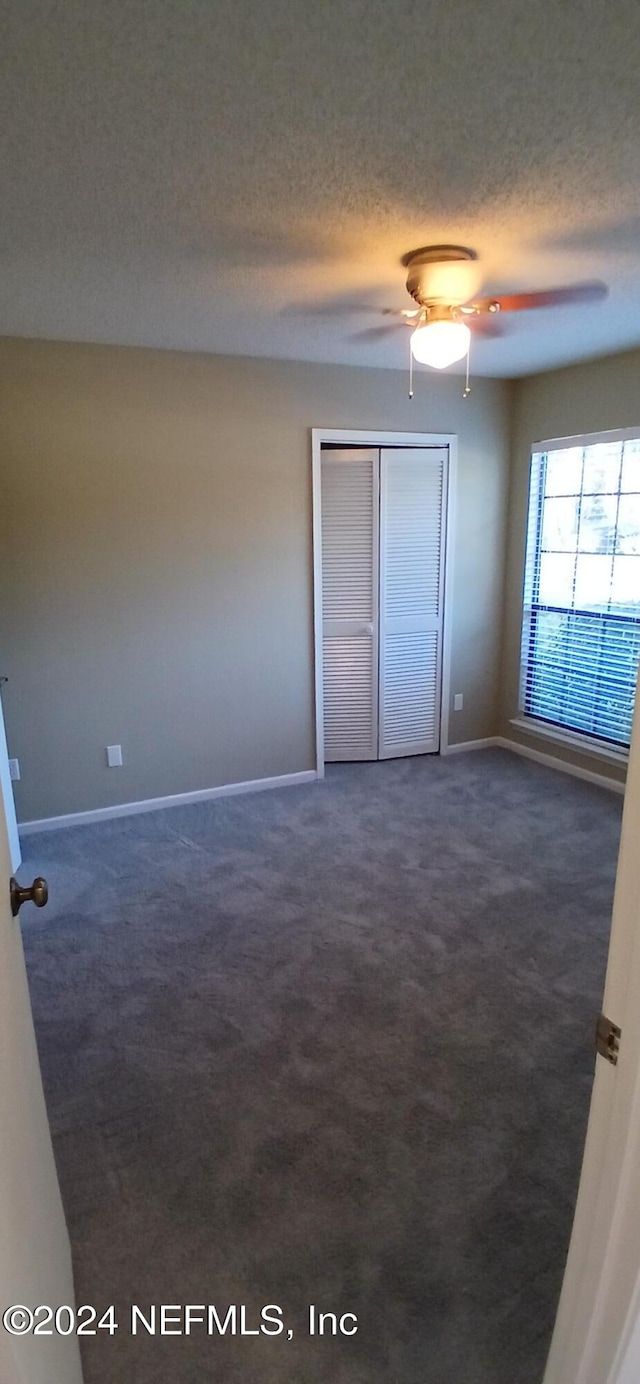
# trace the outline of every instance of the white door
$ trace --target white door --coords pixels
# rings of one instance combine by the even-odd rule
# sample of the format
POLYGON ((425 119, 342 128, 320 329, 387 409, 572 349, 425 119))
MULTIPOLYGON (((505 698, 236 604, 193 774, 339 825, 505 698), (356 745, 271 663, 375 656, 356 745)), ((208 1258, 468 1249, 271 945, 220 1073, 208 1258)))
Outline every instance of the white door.
POLYGON ((3 798, 12 870, 17 870, 21 860, 20 844, 16 817, 15 804, 11 779, 1 697, 0 698, 0 794, 3 798))
POLYGON ((379 730, 379 759, 439 751, 444 590, 445 512, 448 448, 383 449, 381 450, 380 539, 379 730))
POLYGON ((326 762, 377 759, 378 695, 378 522, 379 500, 378 454, 377 448, 337 450, 323 448, 321 466, 324 742, 326 762))
MULTIPOLYGON (((4 803, 0 794, 0 1317, 15 1304, 34 1311, 38 1306, 74 1305, 69 1243, 61 1203, 42 1088, 18 919, 13 917, 10 904, 10 860, 4 803)), ((81 1366, 75 1336, 13 1335, 0 1323, 0 1379, 3 1384, 81 1384, 81 1366)), ((66 1329, 66 1317, 61 1317, 61 1326, 66 1329)), ((25 914, 33 905, 24 903, 25 914)))
POLYGON ((636 1384, 640 1374, 640 849, 640 691, 636 703, 625 800, 603 1011, 621 1030, 619 1057, 616 1066, 598 1055, 577 1208, 562 1293, 544 1384, 636 1384))

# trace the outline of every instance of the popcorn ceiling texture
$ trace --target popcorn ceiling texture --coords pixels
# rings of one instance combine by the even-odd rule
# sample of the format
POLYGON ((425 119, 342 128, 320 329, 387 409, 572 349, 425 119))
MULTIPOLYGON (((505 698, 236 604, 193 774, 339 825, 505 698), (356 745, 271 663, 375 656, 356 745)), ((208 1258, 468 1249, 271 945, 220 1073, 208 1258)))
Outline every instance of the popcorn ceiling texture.
POLYGON ((597 275, 613 287, 607 305, 522 317, 507 341, 477 343, 475 370, 506 376, 639 344, 640 272, 639 8, 635 0, 509 0, 321 0, 312 6, 297 0, 166 0, 105 0, 78 5, 6 0, 0 56, 3 212, 0 240, 1 329, 6 333, 402 367, 406 354, 403 336, 376 345, 350 342, 349 333, 372 322, 366 315, 308 316, 299 308, 333 300, 404 304, 401 253, 425 241, 460 240, 481 252, 487 290, 536 287, 597 275))

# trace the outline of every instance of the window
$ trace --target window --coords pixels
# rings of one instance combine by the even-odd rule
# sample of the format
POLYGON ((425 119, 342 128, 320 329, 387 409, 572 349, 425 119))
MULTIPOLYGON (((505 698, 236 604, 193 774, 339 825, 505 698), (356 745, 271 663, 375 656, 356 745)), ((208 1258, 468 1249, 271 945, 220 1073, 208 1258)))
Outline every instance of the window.
POLYGON ((619 750, 629 747, 640 646, 640 435, 609 434, 605 440, 575 439, 532 454, 524 597, 520 710, 525 717, 604 744, 619 750))

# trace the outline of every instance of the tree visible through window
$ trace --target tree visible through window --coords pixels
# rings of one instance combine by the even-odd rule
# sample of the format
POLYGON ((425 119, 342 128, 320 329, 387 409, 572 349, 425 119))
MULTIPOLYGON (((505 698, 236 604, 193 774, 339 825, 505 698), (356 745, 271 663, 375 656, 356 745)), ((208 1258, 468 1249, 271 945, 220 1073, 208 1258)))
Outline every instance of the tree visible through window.
POLYGON ((521 683, 521 710, 524 715, 622 748, 629 745, 640 650, 640 437, 569 446, 534 453, 532 457, 524 600, 521 683))

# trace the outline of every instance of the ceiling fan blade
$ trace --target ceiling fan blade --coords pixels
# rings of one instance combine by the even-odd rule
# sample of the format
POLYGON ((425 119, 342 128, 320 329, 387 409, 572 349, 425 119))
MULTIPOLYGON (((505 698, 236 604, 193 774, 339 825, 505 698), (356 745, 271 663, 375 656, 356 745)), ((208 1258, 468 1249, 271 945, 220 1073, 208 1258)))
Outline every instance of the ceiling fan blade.
POLYGON ((587 281, 573 285, 547 290, 507 295, 496 295, 492 298, 476 299, 473 305, 483 312, 492 312, 492 304, 498 304, 500 312, 510 312, 542 308, 554 306, 592 302, 600 300, 607 296, 608 290, 606 285, 599 281, 587 281))
POLYGON ((373 341, 382 339, 394 333, 405 325, 404 321, 396 321, 396 322, 376 327, 368 328, 358 332, 350 334, 348 339, 352 341, 373 341))
POLYGON ((356 316, 361 315, 397 315, 403 310, 384 306, 369 301, 363 301, 352 293, 335 296, 329 299, 311 300, 301 303, 288 304, 281 310, 283 315, 299 317, 332 317, 348 315, 356 316))
POLYGON ((381 308, 378 310, 382 315, 400 317, 406 320, 410 321, 420 316, 423 310, 420 306, 413 309, 387 308, 381 308))
POLYGON ((488 314, 479 316, 468 316, 463 319, 465 323, 470 329, 474 337, 497 338, 503 337, 510 331, 507 323, 500 320, 499 314, 488 314))

